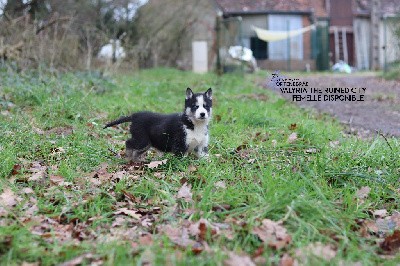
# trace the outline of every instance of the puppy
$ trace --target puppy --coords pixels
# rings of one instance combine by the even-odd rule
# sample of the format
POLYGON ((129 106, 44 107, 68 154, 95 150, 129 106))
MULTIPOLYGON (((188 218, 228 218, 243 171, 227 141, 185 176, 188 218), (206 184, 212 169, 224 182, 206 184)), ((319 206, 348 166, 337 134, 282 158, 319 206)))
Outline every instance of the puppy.
POLYGON ((208 156, 208 146, 209 138, 208 125, 211 118, 212 110, 212 88, 208 89, 205 93, 195 93, 188 87, 186 93, 184 113, 164 114, 149 112, 138 112, 128 116, 122 117, 105 125, 105 128, 127 122, 131 122, 130 131, 132 137, 126 141, 126 155, 128 160, 136 161, 140 161, 141 157, 149 148, 153 147, 162 152, 171 152, 177 155, 186 155, 193 152, 199 157, 203 157, 208 156))

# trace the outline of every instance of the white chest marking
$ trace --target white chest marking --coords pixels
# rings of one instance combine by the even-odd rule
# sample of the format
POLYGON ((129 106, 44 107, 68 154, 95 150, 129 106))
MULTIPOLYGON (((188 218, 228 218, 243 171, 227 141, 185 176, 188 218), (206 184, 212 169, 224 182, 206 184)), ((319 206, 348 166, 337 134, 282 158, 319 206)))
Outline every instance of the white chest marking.
POLYGON ((208 145, 208 140, 209 138, 208 133, 207 124, 204 123, 204 125, 195 125, 194 130, 191 130, 187 128, 185 128, 186 132, 186 144, 188 147, 188 152, 192 152, 196 147, 198 148, 202 148, 208 145))

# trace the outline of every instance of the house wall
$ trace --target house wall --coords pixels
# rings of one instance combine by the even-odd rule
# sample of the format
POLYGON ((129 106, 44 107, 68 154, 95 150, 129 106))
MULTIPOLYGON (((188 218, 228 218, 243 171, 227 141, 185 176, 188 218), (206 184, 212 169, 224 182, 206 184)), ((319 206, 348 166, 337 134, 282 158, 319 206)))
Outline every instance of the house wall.
MULTIPOLYGON (((386 27, 385 25, 385 21, 381 20, 379 25, 380 29, 379 44, 380 49, 379 56, 379 65, 380 69, 384 69, 385 65, 385 59, 387 64, 400 60, 400 44, 398 38, 395 34, 395 30, 400 24, 400 19, 388 18, 386 21, 386 27), (385 38, 385 30, 386 32, 386 41, 385 38), (385 53, 385 49, 386 47, 386 55, 385 53)), ((356 67, 361 70, 367 70, 371 68, 371 23, 369 18, 355 18, 354 21, 355 49, 356 55, 356 67)))
MULTIPOLYGON (((303 57, 305 60, 313 58, 312 57, 312 53, 311 36, 311 31, 309 31, 303 34, 303 57)), ((302 19, 302 27, 306 27, 312 25, 308 16, 303 16, 302 19)))
MULTIPOLYGON (((310 25, 311 23, 308 15, 272 15, 248 15, 242 16, 242 42, 244 46, 250 48, 250 37, 256 37, 256 33, 252 29, 252 25, 265 29, 286 31, 287 27, 287 19, 291 20, 290 26, 290 30, 302 28, 310 25)), ((291 70, 306 70, 308 64, 313 71, 315 68, 315 60, 312 60, 311 34, 310 30, 304 34, 291 39, 291 70)), ((286 60, 287 56, 287 40, 268 43, 268 47, 267 47, 269 59, 265 60, 257 60, 258 64, 261 68, 274 69, 282 69, 286 70, 288 65, 286 60)))
MULTIPOLYGON (((302 34, 287 40, 277 41, 269 43, 268 49, 269 59, 274 60, 280 60, 289 58, 289 52, 290 54, 290 58, 293 59, 302 60, 304 55, 303 52, 303 36, 302 34), (288 43, 290 43, 290 51, 288 51, 288 43)), ((268 30, 279 31, 296 30, 302 28, 302 16, 298 15, 273 15, 271 13, 268 17, 268 30)))
POLYGON ((330 21, 330 25, 333 26, 351 26, 353 23, 353 16, 352 1, 350 0, 329 0, 330 2, 330 6, 329 15, 331 19, 330 21))
POLYGON ((392 63, 396 61, 400 61, 400 40, 398 36, 396 36, 395 32, 396 28, 400 27, 400 18, 387 18, 386 21, 381 19, 380 26, 380 47, 382 48, 380 51, 380 65, 383 70, 385 66, 385 55, 386 57, 386 63, 388 64, 392 63), (386 32, 386 41, 385 38, 385 30, 386 32), (385 51, 384 46, 386 49, 386 54, 385 51))
POLYGON ((369 18, 355 18, 353 24, 354 35, 355 43, 355 47, 356 61, 355 65, 357 69, 362 70, 366 70, 370 69, 371 65, 371 47, 370 43, 371 37, 371 24, 369 18))

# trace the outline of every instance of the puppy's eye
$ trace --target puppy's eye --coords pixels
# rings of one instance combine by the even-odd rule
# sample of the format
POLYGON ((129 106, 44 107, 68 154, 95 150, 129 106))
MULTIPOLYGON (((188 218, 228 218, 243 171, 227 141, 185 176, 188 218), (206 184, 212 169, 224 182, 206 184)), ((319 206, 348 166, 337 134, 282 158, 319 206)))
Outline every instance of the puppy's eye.
POLYGON ((198 109, 199 107, 199 105, 193 105, 193 108, 198 109))
POLYGON ((203 104, 203 108, 207 108, 207 105, 203 104))

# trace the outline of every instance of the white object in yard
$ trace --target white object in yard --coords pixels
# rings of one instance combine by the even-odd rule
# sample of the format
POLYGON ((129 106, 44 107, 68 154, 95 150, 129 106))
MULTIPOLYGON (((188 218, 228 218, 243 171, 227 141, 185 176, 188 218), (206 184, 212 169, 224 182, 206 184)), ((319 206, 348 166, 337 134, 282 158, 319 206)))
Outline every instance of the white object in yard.
POLYGON ((126 54, 123 47, 121 46, 121 42, 120 40, 116 40, 110 39, 109 43, 101 47, 100 51, 98 54, 98 58, 107 61, 111 62, 112 59, 115 58, 115 60, 120 61, 126 57, 126 54))
POLYGON ((350 66, 345 62, 341 60, 340 59, 337 63, 332 66, 332 70, 335 72, 338 72, 350 74, 352 73, 352 70, 350 66))
POLYGON ((192 42, 192 60, 193 72, 198 73, 204 73, 208 72, 208 53, 207 42, 205 41, 196 41, 192 42))
POLYGON ((242 61, 251 62, 251 61, 253 57, 253 51, 248 48, 240 46, 230 46, 228 52, 229 54, 232 58, 237 59, 242 61))
POLYGON ((252 50, 248 48, 241 46, 230 46, 228 52, 229 54, 232 58, 237 60, 246 62, 251 68, 254 72, 255 71, 258 69, 256 59, 254 58, 252 50))

